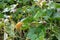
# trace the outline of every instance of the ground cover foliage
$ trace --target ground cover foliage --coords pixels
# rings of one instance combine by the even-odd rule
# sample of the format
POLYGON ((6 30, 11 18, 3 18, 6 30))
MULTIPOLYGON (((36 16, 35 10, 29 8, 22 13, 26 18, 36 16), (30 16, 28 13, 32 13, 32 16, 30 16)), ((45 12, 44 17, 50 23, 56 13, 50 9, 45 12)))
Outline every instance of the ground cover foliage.
POLYGON ((0 36, 2 38, 1 40, 4 38, 4 35, 3 34, 5 33, 8 34, 8 36, 6 40, 60 40, 60 12, 59 12, 59 9, 56 8, 60 8, 60 4, 57 3, 53 1, 46 1, 46 0, 44 0, 42 1, 42 0, 0 0, 0 35, 3 35, 3 36, 0 36))

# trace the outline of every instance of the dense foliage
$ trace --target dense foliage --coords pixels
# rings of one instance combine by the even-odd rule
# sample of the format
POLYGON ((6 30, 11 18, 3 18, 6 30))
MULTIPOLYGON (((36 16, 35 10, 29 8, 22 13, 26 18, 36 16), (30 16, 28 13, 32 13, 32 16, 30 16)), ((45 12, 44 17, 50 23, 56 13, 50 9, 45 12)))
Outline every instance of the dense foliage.
MULTIPOLYGON (((58 8, 60 8, 60 4, 56 3, 52 1, 46 1, 42 0, 44 1, 40 0, 0 0, 0 35, 2 35, 6 33, 7 35, 8 33, 8 36, 6 40, 60 40, 60 13, 58 8)), ((2 38, 4 37, 2 36, 1 36, 2 38)))

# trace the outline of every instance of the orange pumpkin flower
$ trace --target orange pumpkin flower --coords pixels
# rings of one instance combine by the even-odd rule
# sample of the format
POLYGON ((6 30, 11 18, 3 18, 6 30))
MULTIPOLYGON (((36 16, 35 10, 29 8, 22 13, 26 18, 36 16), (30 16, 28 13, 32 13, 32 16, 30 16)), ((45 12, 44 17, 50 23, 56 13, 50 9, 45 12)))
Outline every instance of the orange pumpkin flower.
POLYGON ((23 23, 22 22, 18 22, 16 25, 16 30, 20 30, 21 27, 23 23))

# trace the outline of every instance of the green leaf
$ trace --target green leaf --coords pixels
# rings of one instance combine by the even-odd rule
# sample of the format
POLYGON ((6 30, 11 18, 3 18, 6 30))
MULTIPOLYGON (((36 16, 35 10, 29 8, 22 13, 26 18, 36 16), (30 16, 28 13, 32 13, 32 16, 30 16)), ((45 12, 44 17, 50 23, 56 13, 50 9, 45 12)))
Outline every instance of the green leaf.
POLYGON ((35 28, 30 28, 29 32, 28 30, 27 38, 32 39, 30 40, 34 40, 38 37, 37 34, 33 33, 35 32, 35 28))
POLYGON ((37 11, 37 12, 34 17, 34 19, 37 19, 42 16, 43 12, 42 14, 41 11, 37 11))
POLYGON ((15 37, 14 28, 14 24, 12 24, 8 23, 5 27, 5 33, 6 31, 9 35, 9 37, 15 37))
POLYGON ((59 40, 60 40, 60 28, 55 26, 53 29, 53 31, 55 35, 58 39, 59 40))
POLYGON ((55 13, 53 16, 54 19, 56 19, 60 20, 60 13, 55 13))
POLYGON ((60 8, 60 4, 57 3, 55 4, 56 8, 60 8))
POLYGON ((23 23, 21 30, 24 30, 29 29, 30 25, 29 27, 29 24, 25 23, 24 25, 23 23))
POLYGON ((3 9, 6 5, 6 3, 2 2, 0 2, 0 8, 3 9))
POLYGON ((0 13, 0 18, 3 18, 4 16, 4 14, 0 13))
POLYGON ((45 40, 44 36, 44 32, 42 32, 38 35, 40 36, 35 40, 45 40))
POLYGON ((30 18, 29 16, 21 20, 22 22, 27 23, 31 23, 33 21, 33 17, 31 16, 30 18))

